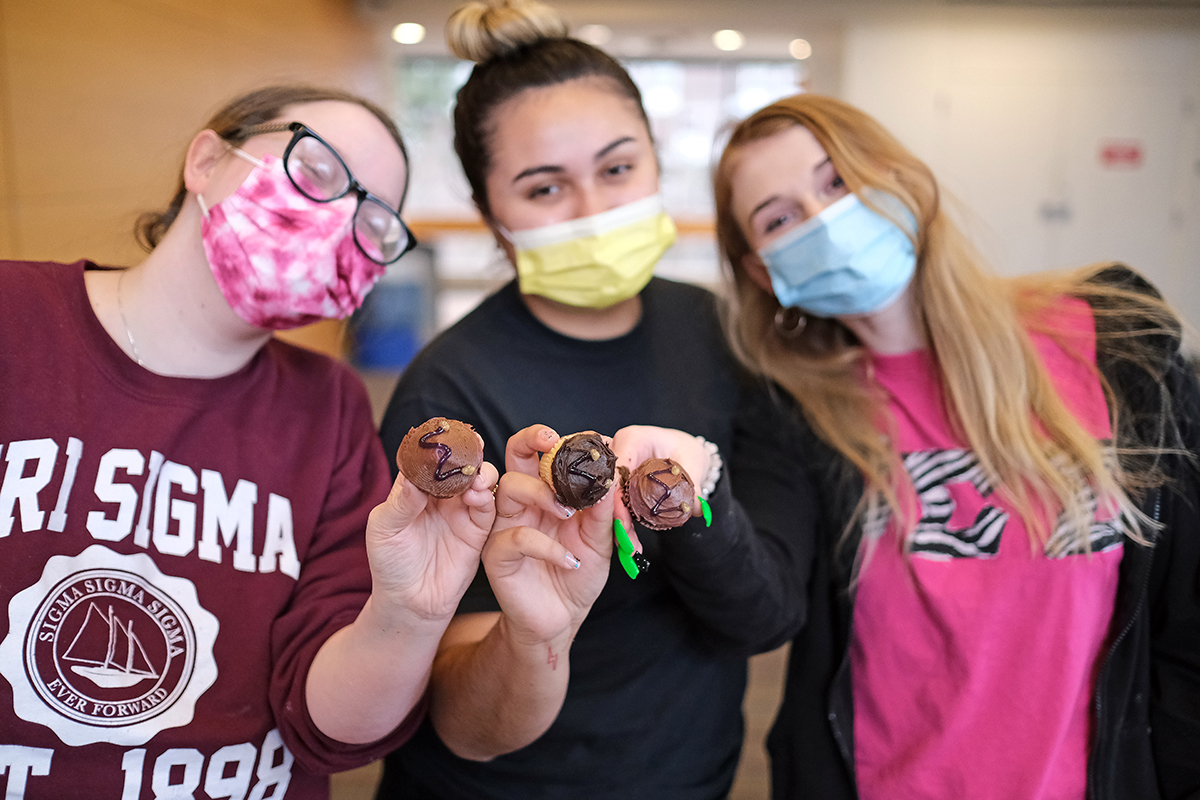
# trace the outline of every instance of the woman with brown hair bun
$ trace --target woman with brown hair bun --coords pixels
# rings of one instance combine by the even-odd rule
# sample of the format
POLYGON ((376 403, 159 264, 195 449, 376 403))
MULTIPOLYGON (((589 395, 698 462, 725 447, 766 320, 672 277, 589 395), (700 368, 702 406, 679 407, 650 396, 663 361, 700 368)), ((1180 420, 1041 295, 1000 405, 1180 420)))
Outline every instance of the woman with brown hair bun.
POLYGON ((552 9, 530 2, 475 2, 459 8, 447 25, 452 52, 477 62, 454 107, 455 145, 477 207, 518 276, 427 347, 404 372, 380 432, 389 450, 412 425, 437 414, 473 424, 492 451, 534 422, 550 425, 505 462, 494 542, 522 529, 503 506, 508 488, 544 494, 543 515, 574 541, 592 542, 573 571, 484 550, 485 574, 469 589, 442 644, 431 681, 430 719, 413 740, 388 758, 379 798, 610 798, 614 800, 714 800, 728 794, 742 744, 741 707, 748 655, 784 642, 802 623, 808 542, 804 534, 813 498, 764 389, 738 370, 725 346, 710 292, 652 276, 654 265, 675 237, 659 198, 657 159, 639 91, 623 68, 607 54, 572 37, 552 9), (595 506, 573 514, 538 477, 538 455, 577 430, 610 435, 619 465, 632 469, 650 457, 669 458, 694 478, 713 515, 710 528, 699 515, 670 531, 637 530, 644 551, 637 557, 619 533, 619 551, 576 533, 575 527, 607 513, 633 534, 632 521, 615 488, 595 506))
POLYGON ((1072 272, 1001 278, 989 272, 947 215, 932 172, 866 113, 832 98, 799 94, 761 109, 735 128, 714 176, 719 238, 735 281, 729 334, 745 365, 779 384, 811 431, 810 460, 830 507, 819 530, 807 625, 793 642, 783 703, 768 741, 776 800, 957 798, 1179 798, 1200 796, 1200 388, 1180 353, 1180 322, 1144 279, 1121 265, 1099 265, 1072 272))
POLYGON ((0 636, 0 759, 9 797, 97 798, 228 797, 329 798, 329 773, 368 763, 408 738, 424 715, 424 689, 437 644, 474 571, 495 514, 495 467, 484 464, 463 496, 429 499, 403 478, 390 481, 363 384, 345 364, 273 338, 272 331, 350 314, 385 268, 413 244, 399 213, 409 178, 404 148, 394 124, 377 106, 344 91, 277 85, 242 95, 219 110, 188 146, 173 203, 164 214, 148 215, 141 233, 150 253, 134 267, 114 270, 91 263, 0 262, 0 456, 0 600, 6 624, 0 636))

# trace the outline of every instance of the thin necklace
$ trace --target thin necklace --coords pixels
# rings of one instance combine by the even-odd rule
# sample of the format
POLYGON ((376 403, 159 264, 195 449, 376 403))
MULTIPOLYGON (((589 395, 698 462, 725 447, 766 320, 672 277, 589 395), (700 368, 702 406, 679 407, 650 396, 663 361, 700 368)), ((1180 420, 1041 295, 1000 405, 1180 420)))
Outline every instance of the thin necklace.
POLYGON ((136 344, 128 323, 123 307, 122 291, 124 278, 127 270, 122 270, 118 280, 117 295, 119 312, 121 317, 126 335, 134 357, 139 366, 145 366, 141 358, 136 344))

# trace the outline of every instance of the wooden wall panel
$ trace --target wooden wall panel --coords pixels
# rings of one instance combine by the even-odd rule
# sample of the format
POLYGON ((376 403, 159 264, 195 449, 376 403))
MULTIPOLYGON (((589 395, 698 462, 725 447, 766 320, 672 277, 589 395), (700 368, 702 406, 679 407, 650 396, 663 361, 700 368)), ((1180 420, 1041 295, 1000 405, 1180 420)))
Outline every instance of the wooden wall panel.
POLYGON ((11 229, 15 211, 9 201, 9 190, 12 164, 8 144, 10 121, 6 50, 5 0, 0 0, 0 259, 14 252, 11 229))
MULTIPOLYGON (((239 93, 271 82, 298 81, 339 86, 386 104, 386 78, 377 35, 356 18, 350 0, 0 0, 0 257, 70 261, 84 257, 111 264, 133 264, 143 256, 131 233, 138 213, 162 207, 172 194, 182 157, 189 141, 218 106, 239 93)), ((319 349, 341 351, 340 326, 321 326, 293 337, 319 349)))
POLYGON ((185 145, 216 107, 237 93, 275 80, 298 80, 337 85, 381 99, 382 71, 374 35, 355 20, 350 0, 257 0, 253 3, 209 0, 0 0, 3 27, 0 69, 8 124, 0 129, 0 158, 8 167, 1 199, 12 230, 0 242, 0 256, 69 259, 85 256, 128 264, 140 256, 128 231, 138 211, 158 207, 169 198, 185 145))

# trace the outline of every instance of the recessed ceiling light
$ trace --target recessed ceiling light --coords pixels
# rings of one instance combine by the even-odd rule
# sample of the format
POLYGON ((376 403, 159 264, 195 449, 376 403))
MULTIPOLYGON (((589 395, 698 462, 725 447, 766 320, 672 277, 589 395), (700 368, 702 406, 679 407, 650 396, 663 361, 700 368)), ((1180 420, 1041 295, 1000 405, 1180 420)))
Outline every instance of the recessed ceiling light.
POLYGON ((397 42, 403 44, 415 44, 420 42, 424 39, 426 31, 425 26, 415 23, 402 23, 395 26, 392 31, 392 38, 397 42))
POLYGON ((813 51, 810 43, 806 39, 798 38, 790 42, 788 48, 790 55, 797 60, 804 60, 811 56, 813 51))
POLYGON ((575 38, 598 47, 605 45, 611 40, 613 33, 609 27, 601 24, 589 24, 581 27, 575 32, 575 38))
POLYGON ((745 39, 742 33, 736 30, 728 29, 724 29, 714 33, 712 39, 715 46, 722 51, 735 51, 739 49, 744 45, 745 39))

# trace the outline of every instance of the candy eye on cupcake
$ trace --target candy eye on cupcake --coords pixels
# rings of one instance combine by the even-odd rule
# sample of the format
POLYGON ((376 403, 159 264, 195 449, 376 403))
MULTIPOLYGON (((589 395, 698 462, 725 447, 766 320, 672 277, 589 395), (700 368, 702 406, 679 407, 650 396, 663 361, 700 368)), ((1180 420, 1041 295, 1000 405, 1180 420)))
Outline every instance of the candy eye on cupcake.
POLYGON ((467 490, 482 465, 483 447, 473 427, 460 421, 439 417, 434 417, 413 428, 404 436, 397 453, 397 463, 406 478, 427 494, 440 498, 452 497, 467 490))
POLYGON ((692 516, 696 495, 694 483, 681 465, 670 459, 651 458, 646 460, 632 473, 626 468, 620 467, 623 501, 636 521, 650 529, 663 530, 680 526, 692 516))
POLYGON ((558 502, 570 508, 583 509, 592 506, 605 495, 614 482, 617 458, 604 437, 595 431, 585 431, 561 437, 541 459, 539 467, 540 477, 553 489, 558 502))

